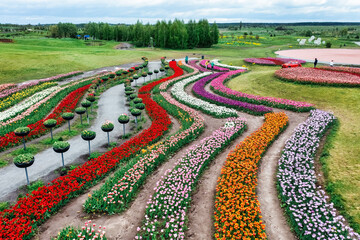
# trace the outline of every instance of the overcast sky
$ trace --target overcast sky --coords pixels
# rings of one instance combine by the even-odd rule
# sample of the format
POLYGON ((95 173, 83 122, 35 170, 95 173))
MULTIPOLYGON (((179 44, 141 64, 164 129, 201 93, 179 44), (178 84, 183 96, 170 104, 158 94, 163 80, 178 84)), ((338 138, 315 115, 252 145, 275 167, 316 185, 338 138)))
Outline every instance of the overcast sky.
POLYGON ((134 0, 130 1, 118 0, 0 0, 0 23, 6 23, 29 24, 66 22, 79 23, 86 23, 90 21, 96 22, 121 23, 134 23, 139 19, 144 23, 154 23, 158 20, 164 19, 169 20, 177 18, 185 20, 206 18, 211 22, 215 21, 219 23, 224 22, 307 22, 321 22, 325 21, 338 22, 360 22, 360 0, 303 0, 184 0, 180 1, 162 0, 134 0))

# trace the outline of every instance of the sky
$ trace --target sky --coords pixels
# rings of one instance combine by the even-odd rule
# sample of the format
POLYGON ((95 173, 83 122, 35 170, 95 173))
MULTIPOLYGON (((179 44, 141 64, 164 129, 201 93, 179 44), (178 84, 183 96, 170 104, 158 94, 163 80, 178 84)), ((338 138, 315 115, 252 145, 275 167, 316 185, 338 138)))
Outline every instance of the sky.
POLYGON ((354 0, 240 0, 180 0, 175 1, 167 0, 91 0, 0 0, 0 23, 29 24, 48 24, 61 22, 82 23, 94 22, 121 23, 130 24, 140 20, 144 23, 154 23, 158 20, 172 20, 176 18, 187 21, 191 19, 196 20, 205 18, 212 22, 216 21, 218 23, 241 22, 261 23, 259 22, 277 23, 310 22, 360 22, 360 0, 354 0))

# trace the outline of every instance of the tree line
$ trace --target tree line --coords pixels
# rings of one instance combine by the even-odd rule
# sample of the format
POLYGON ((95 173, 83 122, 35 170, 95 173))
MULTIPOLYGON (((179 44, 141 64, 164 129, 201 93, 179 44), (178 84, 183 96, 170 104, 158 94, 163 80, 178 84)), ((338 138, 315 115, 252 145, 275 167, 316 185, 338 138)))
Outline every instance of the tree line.
MULTIPOLYGON (((91 39, 102 40, 129 41, 138 47, 153 47, 177 49, 186 49, 198 47, 202 48, 206 47, 210 47, 214 44, 218 43, 219 31, 216 23, 210 24, 205 18, 197 22, 192 20, 190 20, 187 24, 180 20, 168 21, 157 21, 157 23, 153 25, 149 24, 144 24, 138 20, 136 24, 130 25, 111 25, 107 23, 97 23, 91 22, 85 25, 83 31, 83 35, 89 35, 91 39)), ((50 27, 51 35, 53 37, 76 37, 80 29, 76 29, 76 25, 69 23, 60 23, 50 27)))

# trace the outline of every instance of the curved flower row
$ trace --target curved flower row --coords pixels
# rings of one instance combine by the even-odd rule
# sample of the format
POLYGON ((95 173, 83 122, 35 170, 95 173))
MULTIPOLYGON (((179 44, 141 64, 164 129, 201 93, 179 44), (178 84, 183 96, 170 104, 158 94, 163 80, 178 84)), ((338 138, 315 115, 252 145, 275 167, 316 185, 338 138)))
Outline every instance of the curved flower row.
POLYGON ((51 81, 60 80, 64 78, 65 78, 77 75, 83 73, 79 71, 75 71, 66 74, 62 74, 55 76, 47 78, 36 80, 31 81, 23 83, 18 84, 16 87, 13 87, 0 92, 0 99, 1 99, 8 96, 23 90, 36 85, 51 81))
POLYGON ((56 106, 58 102, 66 96, 65 94, 67 94, 79 87, 84 85, 90 83, 90 81, 93 77, 74 82, 56 90, 46 97, 41 100, 30 107, 25 111, 13 118, 9 119, 5 122, 0 122, 0 137, 12 131, 20 126, 31 124, 40 119, 38 117, 35 121, 29 116, 39 115, 39 109, 43 110, 43 109, 56 106))
POLYGON ((210 71, 209 69, 205 69, 205 68, 197 64, 195 64, 199 61, 197 60, 190 60, 189 63, 190 67, 191 65, 192 67, 197 69, 202 72, 210 72, 210 71))
POLYGON ((271 97, 265 97, 254 95, 248 94, 233 90, 225 86, 224 82, 228 79, 226 75, 222 75, 215 79, 211 83, 211 89, 220 95, 230 98, 248 102, 250 103, 266 105, 267 106, 285 109, 294 111, 303 112, 309 111, 314 108, 312 104, 304 102, 300 102, 286 99, 271 97))
POLYGON ((316 184, 317 180, 315 175, 314 158, 321 138, 325 132, 332 124, 335 118, 332 114, 318 110, 312 110, 310 117, 296 128, 294 133, 286 143, 279 162, 279 168, 277 176, 281 201, 286 205, 285 209, 290 219, 292 226, 300 239, 360 239, 360 235, 356 233, 344 224, 345 220, 342 216, 337 214, 333 204, 328 202, 328 198, 322 188, 316 184))
POLYGON ((9 108, 9 107, 13 106, 24 99, 38 92, 43 90, 57 85, 57 83, 49 82, 47 83, 45 83, 29 88, 23 90, 15 93, 5 98, 1 99, 0 106, 0 111, 4 111, 4 110, 9 108))
MULTIPOLYGON (((67 97, 63 99, 60 103, 52 112, 49 116, 44 119, 40 120, 33 124, 28 125, 30 132, 25 138, 28 139, 34 138, 44 134, 49 131, 43 124, 43 122, 49 119, 55 119, 59 125, 65 121, 61 116, 61 113, 74 110, 78 102, 88 89, 89 89, 90 85, 85 86, 80 88, 70 93, 67 97)), ((14 132, 10 132, 0 137, 0 151, 5 149, 8 147, 16 145, 21 143, 21 138, 17 137, 14 132)))
MULTIPOLYGON (((144 182, 147 176, 153 172, 166 158, 166 156, 175 151, 197 137, 204 127, 204 119, 194 110, 176 101, 167 93, 162 92, 161 94, 168 103, 168 109, 176 107, 180 109, 183 113, 176 109, 177 115, 183 119, 180 122, 190 124, 189 126, 182 124, 182 129, 162 142, 156 144, 155 148, 151 147, 148 147, 149 151, 147 154, 139 157, 127 171, 119 170, 114 176, 107 180, 105 184, 98 190, 94 192, 92 196, 85 202, 84 207, 87 212, 102 211, 112 214, 116 212, 119 212, 125 209, 144 182)), ((146 149, 142 151, 146 153, 146 149)))
POLYGON ((298 67, 296 68, 283 68, 275 72, 275 76, 283 80, 300 83, 317 84, 323 85, 342 86, 351 86, 358 87, 360 84, 360 75, 351 74, 351 73, 332 71, 327 71, 315 68, 310 68, 298 67))
POLYGON ((66 175, 53 180, 49 185, 42 187, 23 198, 19 199, 17 203, 10 208, 0 212, 0 239, 30 239, 39 225, 54 212, 67 203, 70 199, 75 197, 83 190, 91 186, 97 181, 102 178, 110 171, 116 167, 118 163, 126 160, 142 148, 163 134, 167 129, 171 122, 165 110, 152 100, 147 95, 142 98, 150 117, 153 121, 150 127, 120 146, 109 151, 101 156, 91 160, 71 171, 66 175))
POLYGON ((261 220, 261 216, 260 205, 256 197, 257 175, 259 161, 268 147, 288 124, 288 116, 284 113, 269 113, 265 115, 265 122, 257 131, 253 133, 238 145, 228 156, 225 164, 221 171, 221 175, 218 180, 218 184, 216 188, 215 209, 214 215, 215 221, 215 239, 266 239, 265 226, 261 220))
POLYGON ((168 170, 157 184, 154 195, 148 202, 144 222, 141 228, 138 228, 139 233, 136 239, 184 239, 184 234, 186 227, 186 213, 190 204, 192 192, 199 178, 206 167, 215 156, 238 135, 245 129, 246 124, 244 119, 240 118, 229 118, 223 127, 213 132, 212 135, 201 140, 200 144, 189 148, 185 156, 178 160, 178 164, 171 170, 168 170))
POLYGON ((360 74, 360 68, 356 67, 335 67, 325 66, 321 66, 318 68, 322 69, 334 71, 344 72, 356 74, 360 74))
POLYGON ((213 59, 215 60, 211 60, 215 63, 214 64, 220 67, 226 68, 228 69, 241 70, 239 69, 247 70, 247 68, 245 67, 236 66, 224 64, 219 62, 219 60, 217 59, 213 59))
POLYGON ((18 86, 15 84, 9 83, 11 84, 0 84, 0 95, 1 93, 1 92, 7 89, 8 89, 18 86))
POLYGON ((225 78, 239 73, 243 70, 235 70, 237 71, 232 71, 224 73, 215 73, 211 75, 205 77, 195 83, 192 89, 195 95, 201 98, 214 104, 233 108, 255 115, 262 115, 268 112, 272 112, 271 108, 265 106, 252 104, 232 99, 227 98, 213 94, 205 90, 205 85, 210 81, 215 78, 225 75, 225 78))
POLYGON ((237 112, 235 110, 227 108, 222 106, 218 106, 197 98, 191 96, 185 92, 184 88, 189 84, 195 81, 211 74, 210 72, 205 72, 207 73, 202 73, 185 79, 178 82, 172 87, 171 92, 172 96, 180 102, 185 104, 191 107, 199 110, 218 118, 233 116, 237 116, 237 112))
MULTIPOLYGON (((205 60, 205 59, 201 61, 200 62, 200 66, 205 67, 207 69, 211 70, 212 68, 210 62, 206 67, 206 61, 210 61, 209 60, 205 60)), ((229 69, 227 68, 219 67, 221 66, 214 65, 213 70, 220 71, 229 71, 229 69)))
POLYGON ((160 90, 163 91, 167 90, 168 89, 170 85, 174 84, 174 82, 178 81, 183 78, 187 78, 191 76, 195 75, 200 72, 199 71, 199 70, 188 65, 183 63, 183 65, 184 65, 193 69, 194 71, 191 73, 186 74, 181 76, 181 78, 179 77, 173 79, 162 83, 159 87, 160 90))
POLYGON ((176 61, 170 61, 169 64, 170 67, 175 71, 173 75, 169 77, 164 78, 154 82, 152 82, 144 86, 139 89, 139 93, 144 93, 149 92, 157 85, 161 83, 165 82, 169 80, 183 75, 184 72, 183 71, 180 67, 177 66, 176 61))
POLYGON ((298 59, 284 58, 279 58, 267 57, 265 58, 247 58, 243 60, 246 62, 255 64, 266 65, 281 65, 288 62, 292 61, 296 61, 302 64, 305 63, 306 63, 306 61, 298 59))
POLYGON ((59 86, 55 86, 36 93, 30 97, 8 109, 0 113, 0 121, 2 122, 6 120, 11 117, 13 117, 22 112, 34 104, 38 103, 41 100, 52 93, 53 92, 60 89, 60 87, 59 86))

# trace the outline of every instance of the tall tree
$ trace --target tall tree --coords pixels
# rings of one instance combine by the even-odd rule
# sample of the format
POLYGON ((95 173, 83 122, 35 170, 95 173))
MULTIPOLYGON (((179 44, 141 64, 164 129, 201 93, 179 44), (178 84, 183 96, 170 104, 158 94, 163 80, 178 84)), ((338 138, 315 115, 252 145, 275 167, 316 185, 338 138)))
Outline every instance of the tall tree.
POLYGON ((199 42, 198 47, 211 47, 212 43, 212 40, 210 34, 210 27, 208 21, 205 19, 201 19, 203 20, 199 20, 198 24, 199 38, 199 42))
POLYGON ((192 49, 193 48, 198 46, 199 40, 199 35, 197 25, 195 21, 190 20, 187 25, 186 27, 187 27, 188 38, 187 43, 188 48, 192 49))
POLYGON ((217 44, 218 42, 219 36, 219 32, 216 22, 214 22, 211 27, 210 34, 211 32, 212 44, 217 44))

